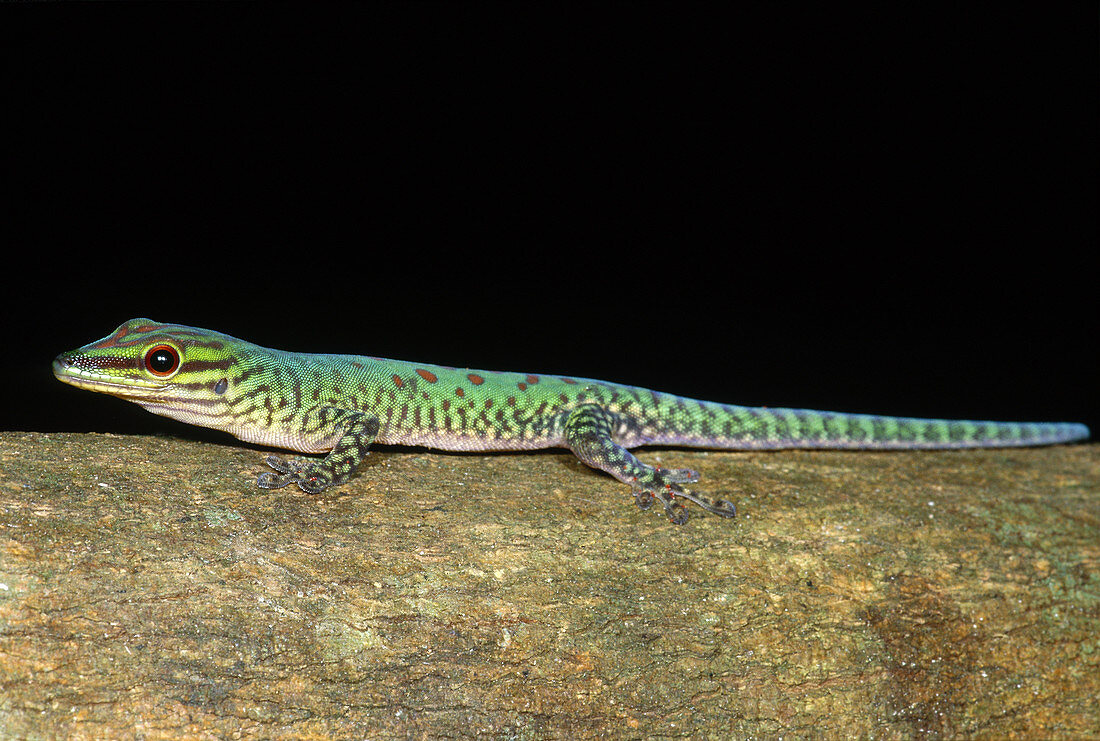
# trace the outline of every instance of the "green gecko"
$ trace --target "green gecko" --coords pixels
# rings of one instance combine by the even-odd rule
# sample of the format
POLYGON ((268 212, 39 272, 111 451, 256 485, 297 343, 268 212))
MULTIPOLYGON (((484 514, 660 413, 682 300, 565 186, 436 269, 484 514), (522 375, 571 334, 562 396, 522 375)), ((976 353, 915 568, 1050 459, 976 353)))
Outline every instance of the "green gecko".
POLYGON ((688 519, 681 498, 719 516, 734 517, 736 507, 727 500, 713 500, 684 486, 700 478, 693 470, 660 468, 640 462, 629 449, 645 445, 727 449, 823 448, 844 449, 920 449, 1044 445, 1086 439, 1090 432, 1084 425, 1069 423, 1024 423, 926 419, 731 405, 690 399, 642 388, 583 378, 465 369, 355 355, 296 353, 261 347, 218 332, 141 318, 126 322, 105 338, 58 356, 52 365, 55 376, 64 383, 133 401, 154 413, 231 433, 244 441, 307 453, 329 453, 322 460, 265 458, 272 471, 260 474, 256 484, 268 490, 294 483, 311 495, 349 480, 374 442, 460 451, 526 450, 565 446, 585 463, 631 486, 637 504, 645 509, 660 500, 670 520, 680 525, 688 519))

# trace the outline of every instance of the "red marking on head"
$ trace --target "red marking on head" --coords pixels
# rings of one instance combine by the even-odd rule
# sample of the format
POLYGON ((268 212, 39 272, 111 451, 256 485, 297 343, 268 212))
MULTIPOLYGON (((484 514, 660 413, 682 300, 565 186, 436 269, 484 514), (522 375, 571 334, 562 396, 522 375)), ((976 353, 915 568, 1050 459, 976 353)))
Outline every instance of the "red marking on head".
POLYGON ((364 368, 362 364, 356 361, 352 361, 351 364, 354 367, 361 369, 364 368))
POLYGON ((115 333, 90 346, 92 348, 108 348, 116 345, 120 340, 128 335, 129 329, 127 325, 123 325, 118 328, 115 333))
POLYGON ((473 373, 466 375, 469 381, 476 386, 483 384, 485 379, 479 375, 473 373))
POLYGON ((524 382, 520 382, 516 385, 520 391, 526 391, 527 389, 527 384, 523 383, 524 382))
POLYGON ((436 376, 428 370, 424 369, 416 369, 416 372, 421 378, 430 383, 434 383, 438 380, 436 376))
POLYGON ((457 388, 456 388, 455 392, 456 396, 460 397, 464 397, 465 393, 463 389, 461 387, 457 388))
POLYGON ((575 384, 578 382, 577 381, 571 378, 563 377, 561 379, 564 383, 569 384, 575 384))
POLYGON ((526 382, 533 385, 539 383, 539 377, 536 375, 526 375, 526 382))
POLYGON ((397 388, 404 388, 404 383, 398 375, 395 374, 391 377, 394 383, 397 388))

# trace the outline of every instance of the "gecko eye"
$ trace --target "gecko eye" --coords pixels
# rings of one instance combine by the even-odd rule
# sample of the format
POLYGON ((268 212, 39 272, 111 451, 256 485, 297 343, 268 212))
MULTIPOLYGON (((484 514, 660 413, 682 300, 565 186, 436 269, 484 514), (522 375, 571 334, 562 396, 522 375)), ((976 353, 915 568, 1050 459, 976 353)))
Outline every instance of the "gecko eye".
POLYGON ((154 376, 167 377, 176 371, 179 366, 180 360, 178 352, 172 347, 165 345, 158 345, 149 350, 144 357, 145 366, 154 376))

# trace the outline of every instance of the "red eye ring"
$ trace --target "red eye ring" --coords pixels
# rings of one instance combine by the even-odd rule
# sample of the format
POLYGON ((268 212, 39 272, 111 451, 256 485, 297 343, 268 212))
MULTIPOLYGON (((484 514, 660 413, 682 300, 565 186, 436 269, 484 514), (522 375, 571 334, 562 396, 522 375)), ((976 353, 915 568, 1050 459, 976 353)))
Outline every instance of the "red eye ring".
POLYGON ((178 351, 173 347, 163 344, 152 347, 145 355, 144 362, 145 367, 152 375, 163 378, 170 376, 180 367, 180 357, 178 351))

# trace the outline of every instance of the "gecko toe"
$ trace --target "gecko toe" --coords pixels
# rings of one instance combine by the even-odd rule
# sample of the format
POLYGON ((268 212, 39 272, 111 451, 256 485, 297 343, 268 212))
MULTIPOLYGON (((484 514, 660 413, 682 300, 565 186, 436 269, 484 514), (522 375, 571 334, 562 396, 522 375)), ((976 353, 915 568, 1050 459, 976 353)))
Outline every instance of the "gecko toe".
POLYGON ((279 489, 284 487, 293 482, 294 478, 288 475, 282 475, 271 472, 265 472, 258 475, 256 483, 260 488, 269 489, 279 489))
POLYGON ((677 495, 693 502, 710 513, 725 517, 736 517, 736 508, 734 504, 727 500, 720 499, 716 500, 688 490, 678 488, 677 495))
POLYGON ((700 474, 696 471, 689 469, 658 469, 660 473, 664 475, 664 479, 668 482, 673 483, 691 483, 698 482, 700 478, 700 474))
POLYGON ((679 525, 685 525, 689 518, 689 514, 686 508, 679 504, 676 504, 666 507, 666 515, 672 524, 679 525))
POLYGON ((666 515, 672 524, 683 525, 689 520, 689 514, 687 510, 680 502, 676 501, 676 497, 671 488, 667 490, 657 492, 656 497, 662 504, 666 515))
POLYGON ((301 470, 300 467, 295 465, 300 462, 294 460, 288 461, 278 456, 270 455, 264 459, 264 463, 277 472, 281 474, 293 474, 301 470))
POLYGON ((259 474, 256 483, 260 488, 269 489, 281 489, 298 480, 301 472, 300 461, 294 460, 288 461, 273 455, 265 457, 264 463, 274 470, 259 474))

